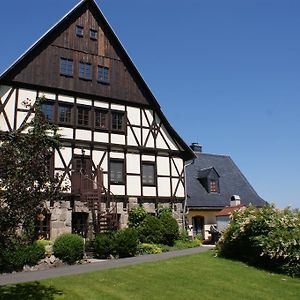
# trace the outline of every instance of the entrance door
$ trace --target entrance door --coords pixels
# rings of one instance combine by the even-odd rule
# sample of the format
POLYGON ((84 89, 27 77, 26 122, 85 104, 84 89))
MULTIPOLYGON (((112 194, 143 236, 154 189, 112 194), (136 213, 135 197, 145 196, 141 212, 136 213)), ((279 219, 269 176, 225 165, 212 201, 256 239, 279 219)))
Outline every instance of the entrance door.
POLYGON ((197 216, 192 218, 193 225, 194 235, 197 234, 201 234, 203 238, 204 236, 204 217, 200 216, 197 216))
POLYGON ((92 181, 88 180, 88 178, 92 179, 92 162, 90 158, 89 157, 75 156, 74 156, 73 160, 72 181, 72 193, 75 194, 79 194, 89 189, 89 186, 92 186, 92 181), (82 181, 80 180, 83 175, 85 180, 82 181))

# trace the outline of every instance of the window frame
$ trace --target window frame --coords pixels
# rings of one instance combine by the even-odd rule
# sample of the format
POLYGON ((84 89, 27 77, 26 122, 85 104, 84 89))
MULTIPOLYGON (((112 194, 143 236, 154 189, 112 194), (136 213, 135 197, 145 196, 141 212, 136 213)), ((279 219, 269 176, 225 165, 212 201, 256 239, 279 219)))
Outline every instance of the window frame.
POLYGON ((151 161, 142 161, 141 166, 142 185, 145 186, 157 186, 157 182, 156 181, 157 175, 155 162, 151 161), (144 167, 146 166, 152 166, 153 168, 153 181, 149 182, 150 181, 144 181, 144 167))
POLYGON ((109 67, 101 65, 98 65, 97 68, 97 82, 104 84, 110 84, 110 71, 109 67))
POLYGON ((73 111, 74 107, 73 104, 64 104, 60 103, 58 104, 57 119, 57 123, 63 125, 73 125, 73 111), (70 110, 70 120, 69 122, 63 121, 60 119, 60 109, 64 107, 65 108, 71 109, 70 110))
POLYGON ((97 40, 98 38, 98 31, 96 29, 90 28, 89 32, 89 36, 91 40, 97 40), (92 35, 95 34, 95 36, 92 35))
POLYGON ((88 81, 92 81, 93 75, 93 71, 92 64, 87 62, 84 62, 80 61, 79 64, 78 75, 79 79, 88 81), (89 73, 87 72, 88 68, 87 68, 89 65, 89 73), (83 74, 81 71, 83 66, 83 74), (89 77, 86 75, 89 74, 89 77))
MULTIPOLYGON (((113 133, 124 133, 125 131, 125 112, 121 111, 114 111, 114 110, 110 112, 110 128, 113 133), (122 120, 121 127, 119 128, 114 128, 113 123, 114 125, 114 115, 118 115, 121 116, 121 122, 122 120)), ((117 127, 119 127, 118 125, 117 127)))
POLYGON ((75 33, 77 37, 83 37, 84 35, 84 27, 81 25, 76 25, 75 29, 75 33))
POLYGON ((55 104, 54 102, 50 102, 46 101, 41 104, 41 113, 44 118, 45 121, 46 119, 46 121, 51 123, 55 121, 55 104), (53 108, 52 109, 52 117, 50 118, 49 119, 47 114, 48 112, 48 109, 45 114, 45 111, 43 110, 43 106, 44 108, 45 106, 53 108))
POLYGON ((62 76, 69 77, 73 77, 74 75, 74 60, 69 58, 61 57, 60 58, 60 65, 59 63, 60 71, 60 75, 62 76))
POLYGON ((219 192, 218 187, 218 180, 214 179, 209 179, 209 189, 210 193, 217 193, 219 192))
POLYGON ((80 127, 90 127, 91 123, 90 118, 91 109, 87 107, 83 106, 77 106, 76 117, 76 125, 80 127), (79 122, 79 111, 82 110, 84 112, 82 118, 83 122, 85 117, 86 117, 85 113, 87 113, 87 124, 82 123, 81 125, 79 122))
POLYGON ((111 185, 124 185, 125 183, 125 160, 123 159, 110 159, 109 164, 110 164, 109 169, 109 181, 111 185), (115 164, 113 163, 118 164, 122 164, 122 170, 121 174, 122 178, 121 180, 112 180, 112 164, 115 164))
POLYGON ((107 131, 109 128, 109 111, 102 109, 95 108, 94 117, 94 126, 95 130, 102 130, 107 131), (103 127, 100 125, 99 127, 96 122, 97 122, 97 113, 104 114, 105 116, 104 127, 103 127))

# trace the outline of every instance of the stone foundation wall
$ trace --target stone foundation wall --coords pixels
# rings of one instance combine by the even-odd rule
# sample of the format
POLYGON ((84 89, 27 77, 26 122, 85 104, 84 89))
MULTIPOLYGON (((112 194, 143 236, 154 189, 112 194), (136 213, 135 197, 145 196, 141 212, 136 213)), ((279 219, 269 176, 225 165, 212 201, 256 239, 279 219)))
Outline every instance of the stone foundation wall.
MULTIPOLYGON (((73 207, 71 207, 70 202, 66 201, 55 202, 53 208, 48 205, 48 209, 51 214, 51 225, 50 236, 51 240, 55 240, 55 238, 63 233, 72 233, 72 212, 80 212, 89 214, 88 221, 88 238, 91 238, 93 234, 93 230, 92 213, 87 207, 85 203, 79 201, 75 201, 73 207)), ((172 208, 173 216, 176 220, 181 229, 183 224, 182 222, 183 218, 183 203, 175 203, 163 202, 158 204, 158 205, 154 202, 143 202, 142 204, 148 213, 155 214, 157 209, 157 207, 172 208)), ((119 219, 119 228, 122 229, 128 227, 128 213, 130 209, 136 206, 140 205, 137 198, 129 198, 127 203, 121 202, 117 202, 117 211, 119 219)))

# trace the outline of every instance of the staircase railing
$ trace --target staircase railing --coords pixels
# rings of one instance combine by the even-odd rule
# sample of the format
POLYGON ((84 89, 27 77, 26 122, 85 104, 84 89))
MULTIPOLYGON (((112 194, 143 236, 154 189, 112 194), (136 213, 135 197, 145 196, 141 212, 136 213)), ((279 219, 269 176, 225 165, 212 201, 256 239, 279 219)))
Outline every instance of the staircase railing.
POLYGON ((91 178, 82 171, 80 173, 81 178, 80 182, 80 187, 81 201, 87 203, 88 208, 91 210, 93 226, 95 234, 112 230, 116 230, 119 226, 117 210, 117 203, 114 194, 104 187, 103 182, 103 174, 101 168, 97 166, 96 174, 91 178))

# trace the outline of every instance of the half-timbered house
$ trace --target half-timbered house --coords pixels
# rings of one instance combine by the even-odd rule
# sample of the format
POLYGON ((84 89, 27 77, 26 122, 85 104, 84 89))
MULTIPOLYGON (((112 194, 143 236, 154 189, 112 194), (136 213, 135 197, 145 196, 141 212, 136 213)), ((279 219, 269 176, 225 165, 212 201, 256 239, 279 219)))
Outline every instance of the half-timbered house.
POLYGON ((86 236, 90 232, 93 221, 97 220, 98 229, 110 225, 116 227, 126 226, 129 208, 142 203, 149 213, 154 213, 159 206, 171 207, 178 222, 182 221, 185 195, 184 178, 184 161, 194 158, 193 152, 184 142, 171 126, 162 112, 158 103, 94 0, 83 0, 65 16, 0 76, 0 131, 10 131, 18 128, 32 117, 33 112, 22 105, 23 101, 28 99, 33 102, 39 97, 46 97, 41 109, 46 119, 59 126, 63 148, 54 150, 50 165, 54 173, 62 176, 61 185, 69 186, 63 201, 48 203, 42 215, 37 220, 40 230, 49 238, 54 238, 62 232, 76 232, 86 236), (93 218, 93 214, 97 214, 98 218, 93 218))

